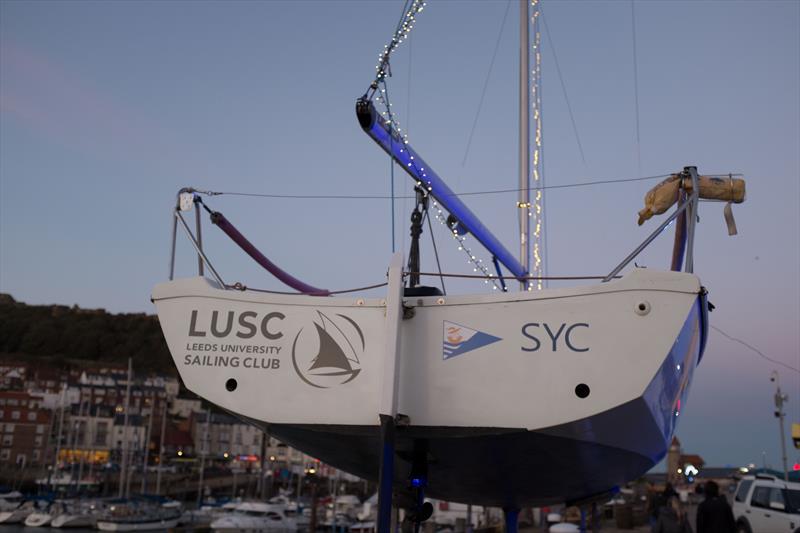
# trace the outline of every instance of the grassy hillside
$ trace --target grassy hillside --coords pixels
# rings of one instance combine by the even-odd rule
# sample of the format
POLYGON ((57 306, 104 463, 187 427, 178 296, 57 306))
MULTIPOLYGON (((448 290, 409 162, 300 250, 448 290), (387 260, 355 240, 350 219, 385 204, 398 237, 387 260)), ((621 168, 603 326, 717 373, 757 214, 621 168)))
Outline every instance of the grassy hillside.
POLYGON ((76 306, 70 307, 57 305, 35 306, 17 302, 9 294, 0 294, 0 354, 49 359, 57 366, 63 367, 83 361, 125 364, 131 356, 138 371, 149 371, 175 375, 176 371, 162 334, 157 317, 144 314, 111 314, 102 309, 86 310, 76 306))

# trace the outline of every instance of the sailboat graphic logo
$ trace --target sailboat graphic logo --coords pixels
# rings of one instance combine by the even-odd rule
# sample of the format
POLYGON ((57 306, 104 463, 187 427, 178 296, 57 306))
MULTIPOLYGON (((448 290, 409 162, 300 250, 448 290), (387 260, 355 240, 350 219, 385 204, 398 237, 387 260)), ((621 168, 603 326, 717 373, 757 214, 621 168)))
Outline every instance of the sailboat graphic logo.
POLYGON ((313 328, 301 328, 294 340, 292 348, 292 360, 296 373, 305 383, 318 388, 327 388, 348 383, 354 380, 361 372, 359 354, 364 354, 365 342, 363 332, 356 322, 346 315, 338 314, 331 317, 317 310, 318 320, 313 320, 313 328))

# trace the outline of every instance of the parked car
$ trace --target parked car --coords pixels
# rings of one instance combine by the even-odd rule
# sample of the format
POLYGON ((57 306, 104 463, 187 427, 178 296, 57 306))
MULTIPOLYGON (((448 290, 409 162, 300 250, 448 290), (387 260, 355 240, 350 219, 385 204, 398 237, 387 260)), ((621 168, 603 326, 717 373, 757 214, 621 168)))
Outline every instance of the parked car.
POLYGON ((787 482, 770 475, 758 474, 754 476, 744 476, 739 483, 734 499, 733 511, 738 533, 800 533, 800 483, 787 482))

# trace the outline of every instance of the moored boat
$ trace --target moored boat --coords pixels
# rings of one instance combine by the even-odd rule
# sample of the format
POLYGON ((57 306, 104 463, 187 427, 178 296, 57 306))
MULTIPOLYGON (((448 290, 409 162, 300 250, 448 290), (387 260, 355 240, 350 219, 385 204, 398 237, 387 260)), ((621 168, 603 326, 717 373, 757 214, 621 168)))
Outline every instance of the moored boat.
POLYGON ((10 511, 15 509, 20 506, 20 505, 24 499, 23 494, 18 491, 0 492, 0 512, 10 511))
POLYGON ((182 514, 181 506, 176 502, 159 503, 150 500, 132 499, 109 502, 105 513, 97 518, 96 527, 102 531, 143 531, 167 529, 177 526, 182 514))
POLYGON ((210 527, 213 531, 221 533, 232 533, 240 531, 246 531, 250 533, 291 533, 298 530, 297 520, 286 515, 286 506, 279 504, 273 504, 261 502, 240 502, 233 511, 217 518, 211 522, 210 527))
POLYGON ((41 498, 34 498, 23 501, 17 508, 7 511, 0 512, 0 524, 17 524, 22 523, 27 519, 29 515, 43 511, 50 504, 50 500, 41 498))
POLYGON ((57 528, 92 528, 96 527, 97 517, 102 512, 103 506, 99 500, 79 501, 68 501, 62 502, 50 523, 50 527, 57 528))

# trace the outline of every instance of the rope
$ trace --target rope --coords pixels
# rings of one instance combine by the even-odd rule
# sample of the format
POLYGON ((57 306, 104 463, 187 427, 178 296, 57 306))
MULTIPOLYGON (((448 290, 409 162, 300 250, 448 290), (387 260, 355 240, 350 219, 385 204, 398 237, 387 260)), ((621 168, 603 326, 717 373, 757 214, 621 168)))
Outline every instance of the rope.
MULTIPOLYGON (((303 293, 283 291, 278 291, 263 289, 249 287, 238 282, 237 283, 226 285, 226 288, 242 291, 250 291, 262 293, 284 295, 307 295, 303 293)), ((388 282, 384 282, 376 284, 362 287, 332 291, 327 291, 327 295, 343 294, 347 293, 364 291, 383 287, 388 285, 388 282)))
POLYGON ((436 243, 434 233, 432 229, 432 225, 428 211, 426 210, 425 214, 425 218, 427 219, 429 230, 435 255, 436 262, 441 282, 443 295, 447 295, 446 290, 440 262, 436 243))
MULTIPOLYGON (((513 276, 497 276, 491 275, 490 279, 495 280, 499 279, 506 280, 557 280, 565 281, 584 280, 603 280, 606 276, 528 276, 520 278, 513 276)), ((470 279, 476 279, 485 280, 486 276, 482 275, 466 274, 453 274, 429 272, 418 272, 412 273, 408 272, 409 275, 414 274, 421 276, 435 276, 470 279)), ((614 276, 615 280, 621 278, 621 276, 614 276)))
MULTIPOLYGON (((395 225, 395 182, 394 173, 395 163, 391 153, 389 154, 390 170, 390 181, 391 199, 390 203, 391 209, 390 208, 391 224, 391 233, 392 253, 394 254, 396 250, 395 237, 396 232, 395 225)), ((387 109, 389 106, 389 102, 388 87, 384 80, 383 84, 385 97, 387 104, 387 109)), ((390 151, 393 153, 394 137, 391 133, 391 128, 390 130, 390 151)))
POLYGON ((790 370, 795 372, 800 373, 800 369, 793 367, 782 362, 778 360, 771 358, 767 356, 762 352, 753 346, 737 338, 733 337, 725 332, 721 329, 715 326, 711 325, 710 327, 730 340, 734 341, 746 347, 764 359, 771 362, 784 367, 790 370))
MULTIPOLYGON (((351 200, 379 200, 392 199, 392 196, 380 195, 311 195, 289 194, 254 193, 231 191, 205 191, 193 190, 199 194, 204 194, 212 196, 226 195, 231 196, 238 196, 283 199, 298 199, 351 200)), ((609 179, 536 187, 530 191, 574 188, 613 184, 662 179, 671 176, 672 173, 652 176, 631 178, 609 179)), ((510 193, 518 193, 520 188, 500 189, 456 193, 452 194, 459 197, 470 196, 479 196, 510 193)), ((406 195, 396 198, 403 199, 415 199, 415 196, 406 195)), ((718 175, 728 177, 728 174, 718 175)), ((737 177, 742 174, 732 174, 737 177)), ((709 177, 718 176, 708 174, 709 177)))
POLYGON ((469 136, 462 161, 462 167, 465 166, 473 137, 478 121, 484 100, 490 78, 499 48, 511 2, 511 0, 508 0, 498 34, 488 71, 485 79, 476 113, 469 136))
POLYGON ((561 85, 562 90, 566 103, 579 151, 584 165, 586 165, 586 160, 578 132, 571 104, 567 92, 565 84, 557 57, 554 45, 553 44, 543 11, 541 11, 541 16, 550 48, 552 50, 554 61, 561 85))
POLYGON ((638 76, 637 45, 636 32, 635 1, 631 0, 632 34, 633 65, 634 83, 635 109, 636 142, 637 160, 637 169, 640 174, 641 172, 641 160, 640 137, 639 95, 638 76))

